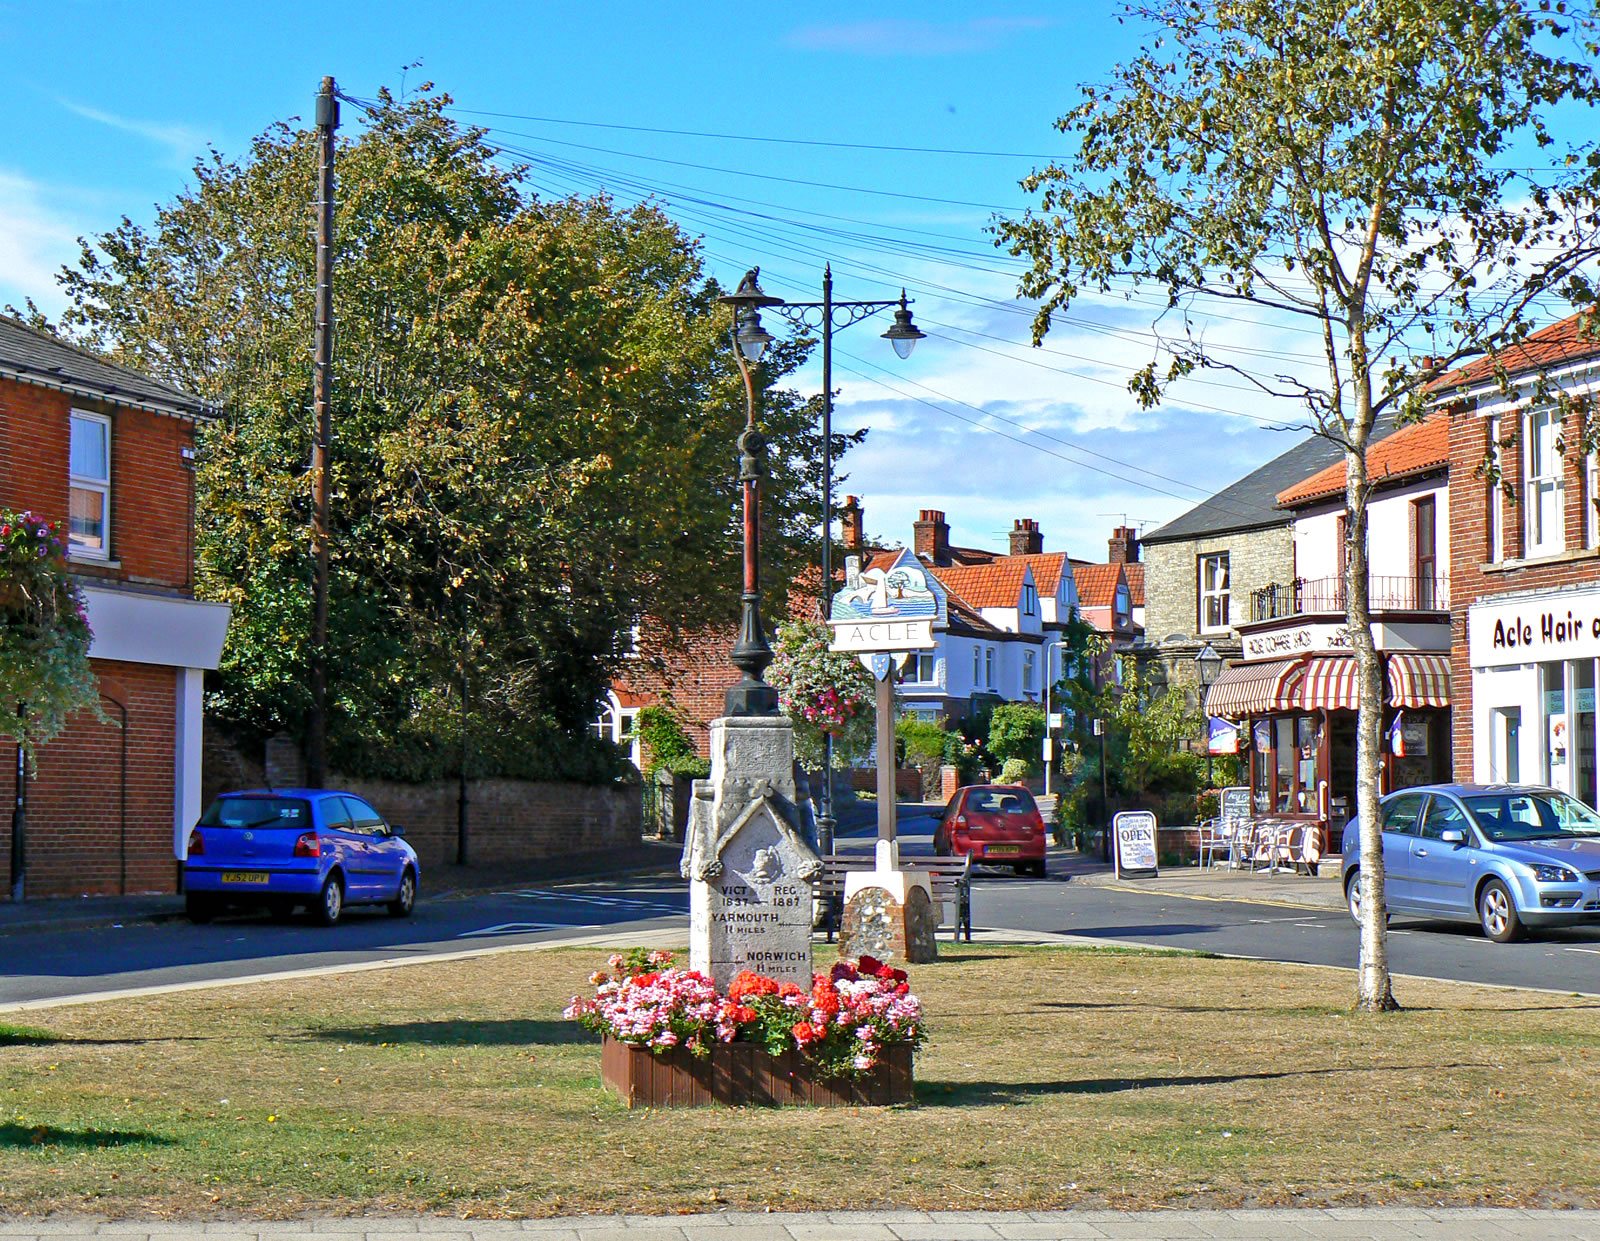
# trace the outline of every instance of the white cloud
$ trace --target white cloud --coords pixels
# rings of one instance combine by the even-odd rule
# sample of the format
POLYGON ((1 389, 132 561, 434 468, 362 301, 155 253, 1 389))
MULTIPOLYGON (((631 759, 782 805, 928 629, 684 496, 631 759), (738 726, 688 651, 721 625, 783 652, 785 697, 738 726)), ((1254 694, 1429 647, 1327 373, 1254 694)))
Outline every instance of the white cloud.
POLYGON ((82 118, 139 137, 167 150, 166 162, 170 167, 186 170, 207 144, 208 136, 200 130, 184 124, 149 121, 121 116, 61 98, 57 101, 69 111, 82 118))
POLYGON ((52 190, 22 176, 0 169, 0 304, 9 303, 19 306, 30 296, 47 314, 55 315, 65 305, 54 279, 61 265, 75 260, 78 253, 77 238, 81 231, 69 210, 63 207, 52 190))

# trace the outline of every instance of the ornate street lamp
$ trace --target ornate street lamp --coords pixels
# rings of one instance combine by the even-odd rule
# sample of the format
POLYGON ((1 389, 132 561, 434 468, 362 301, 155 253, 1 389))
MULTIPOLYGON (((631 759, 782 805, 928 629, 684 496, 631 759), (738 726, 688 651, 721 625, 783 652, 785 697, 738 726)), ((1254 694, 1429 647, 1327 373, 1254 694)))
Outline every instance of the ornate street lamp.
POLYGON ((729 659, 743 674, 741 680, 725 693, 726 716, 764 716, 778 714, 778 692, 763 680, 763 673, 774 657, 763 630, 759 609, 760 576, 759 557, 760 483, 766 472, 766 440, 756 427, 754 387, 750 367, 759 361, 773 338, 762 327, 759 311, 764 307, 782 305, 782 299, 766 295, 758 286, 759 267, 749 270, 735 292, 718 298, 733 310, 733 335, 736 359, 744 382, 747 400, 747 423, 738 440, 743 501, 743 584, 740 633, 729 659))
MULTIPOLYGON (((824 457, 822 571, 820 590, 820 610, 824 621, 828 620, 833 588, 831 565, 833 510, 832 502, 833 462, 831 438, 832 400, 831 354, 834 329, 842 329, 883 310, 894 309, 894 323, 881 337, 889 340, 899 358, 906 359, 925 334, 914 325, 904 288, 898 301, 834 301, 830 263, 824 267, 821 302, 772 302, 775 311, 800 329, 821 329, 823 408, 822 432, 824 457)), ((824 779, 821 812, 817 819, 818 851, 825 855, 832 854, 834 821, 832 781, 833 737, 824 733, 824 779)))
MULTIPOLYGON (((1207 641, 1194 656, 1200 690, 1200 706, 1204 713, 1206 692, 1219 676, 1224 661, 1211 644, 1207 641)), ((1206 726, 1207 730, 1206 748, 1207 786, 1212 784, 1212 762, 1210 732, 1210 723, 1208 717, 1206 726)))

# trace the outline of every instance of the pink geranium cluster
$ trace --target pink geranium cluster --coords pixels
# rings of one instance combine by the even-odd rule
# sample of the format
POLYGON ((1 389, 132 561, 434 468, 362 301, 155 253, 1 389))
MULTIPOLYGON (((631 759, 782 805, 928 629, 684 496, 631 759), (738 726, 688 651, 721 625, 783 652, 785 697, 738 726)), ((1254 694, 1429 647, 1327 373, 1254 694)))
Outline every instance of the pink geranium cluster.
POLYGON ((711 1043, 755 1042, 775 1056, 795 1048, 812 1059, 829 1075, 846 1076, 868 1072, 879 1062, 884 1046, 902 1043, 918 1046, 925 1037, 921 1003, 910 992, 906 974, 864 955, 857 963, 839 962, 827 973, 815 973, 810 991, 747 971, 737 976, 723 997, 703 974, 671 968, 669 953, 642 960, 636 953, 631 961, 614 955, 610 965, 619 975, 600 972, 590 977, 598 988, 594 999, 574 998, 564 1014, 591 1029, 632 1045, 664 1048, 682 1045, 695 1054, 707 1054, 711 1043))

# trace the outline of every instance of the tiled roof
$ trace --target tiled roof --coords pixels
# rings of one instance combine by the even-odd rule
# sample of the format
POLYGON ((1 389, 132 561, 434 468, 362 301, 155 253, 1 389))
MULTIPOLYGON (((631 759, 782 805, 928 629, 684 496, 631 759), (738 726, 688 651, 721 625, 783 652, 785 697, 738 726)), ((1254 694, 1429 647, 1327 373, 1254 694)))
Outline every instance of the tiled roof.
POLYGON ((1498 363, 1511 375, 1539 370, 1600 355, 1600 312, 1580 312, 1532 333, 1521 342, 1475 360, 1432 381, 1426 388, 1431 394, 1491 379, 1498 363))
POLYGON ((1142 607, 1145 603, 1145 564, 1141 562, 1129 562, 1122 565, 1129 588, 1132 607, 1142 607))
POLYGON ((1056 552, 1022 556, 1011 558, 1025 562, 1032 571, 1035 585, 1039 594, 1048 597, 1053 597, 1057 592, 1062 572, 1067 564, 1067 557, 1065 552, 1056 552))
POLYGON ((1073 564, 1073 571, 1079 597, 1080 606, 1086 608, 1110 608, 1114 606, 1116 589, 1119 581, 1123 580, 1122 570, 1126 567, 1120 563, 1073 564))
MULTIPOLYGON (((1284 525, 1292 518, 1277 506, 1277 494, 1342 457, 1342 449, 1330 440, 1313 435, 1165 525, 1141 537, 1141 545, 1183 540, 1238 530, 1252 530, 1284 525)), ((1394 429, 1392 419, 1380 419, 1373 429, 1372 442, 1388 436, 1394 429)))
POLYGON ((974 608, 1016 608, 1019 604, 1023 582, 1029 568, 1024 557, 1005 557, 984 565, 937 567, 931 570, 947 590, 974 608))
POLYGON ((0 376, 131 407, 151 410, 188 418, 208 418, 213 416, 200 398, 41 332, 14 318, 0 314, 0 376))
MULTIPOLYGON (((1384 440, 1369 446, 1366 456, 1369 478, 1373 484, 1380 485, 1385 481, 1409 478, 1446 468, 1449 461, 1449 415, 1439 414, 1419 423, 1402 428, 1384 440)), ((1288 508, 1344 494, 1346 479, 1346 464, 1342 461, 1327 467, 1280 493, 1277 498, 1279 506, 1288 508)))

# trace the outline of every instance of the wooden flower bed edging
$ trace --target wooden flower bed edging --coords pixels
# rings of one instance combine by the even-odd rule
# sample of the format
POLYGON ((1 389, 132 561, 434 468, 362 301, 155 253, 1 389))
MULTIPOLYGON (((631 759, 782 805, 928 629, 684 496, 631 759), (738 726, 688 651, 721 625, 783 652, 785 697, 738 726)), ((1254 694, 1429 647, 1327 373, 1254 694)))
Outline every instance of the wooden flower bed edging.
POLYGON ((602 1080, 630 1106, 669 1107, 724 1105, 878 1106, 913 1101, 912 1047, 902 1044, 883 1047, 878 1065, 858 1077, 823 1077, 814 1063, 795 1050, 774 1057, 752 1043, 714 1044, 706 1057, 696 1057, 683 1048, 651 1050, 626 1044, 605 1036, 602 1049, 602 1080))

